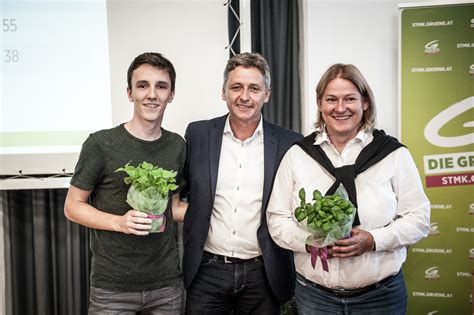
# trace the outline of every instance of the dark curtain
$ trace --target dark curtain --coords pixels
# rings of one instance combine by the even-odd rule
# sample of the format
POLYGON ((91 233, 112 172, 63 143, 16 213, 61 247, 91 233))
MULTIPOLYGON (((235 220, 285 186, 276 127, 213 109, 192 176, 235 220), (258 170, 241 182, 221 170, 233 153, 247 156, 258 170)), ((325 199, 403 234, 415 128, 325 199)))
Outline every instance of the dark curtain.
POLYGON ((251 27, 252 51, 262 54, 269 63, 272 76, 272 92, 270 100, 263 108, 263 114, 266 119, 283 127, 297 131, 301 131, 301 101, 299 67, 299 12, 297 0, 251 0, 251 27))
POLYGON ((229 0, 227 4, 228 6, 228 27, 229 49, 229 58, 233 57, 236 54, 240 54, 240 9, 239 0, 229 0))
POLYGON ((1 195, 2 206, 4 213, 4 234, 5 242, 10 242, 5 246, 6 296, 11 298, 6 300, 7 308, 14 315, 33 314, 70 315, 87 313, 89 280, 89 238, 87 229, 66 219, 63 213, 63 208, 67 190, 63 189, 51 190, 21 190, 3 191, 1 195))

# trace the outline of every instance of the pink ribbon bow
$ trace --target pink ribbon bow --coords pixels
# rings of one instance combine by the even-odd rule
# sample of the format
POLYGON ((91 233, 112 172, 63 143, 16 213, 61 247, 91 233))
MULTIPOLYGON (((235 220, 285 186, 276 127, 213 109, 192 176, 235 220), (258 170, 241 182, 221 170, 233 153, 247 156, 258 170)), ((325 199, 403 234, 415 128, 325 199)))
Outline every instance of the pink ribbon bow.
POLYGON ((311 264, 314 270, 316 264, 317 258, 319 255, 321 262, 324 271, 329 272, 328 263, 328 251, 327 246, 323 247, 320 247, 310 246, 311 256, 311 264))

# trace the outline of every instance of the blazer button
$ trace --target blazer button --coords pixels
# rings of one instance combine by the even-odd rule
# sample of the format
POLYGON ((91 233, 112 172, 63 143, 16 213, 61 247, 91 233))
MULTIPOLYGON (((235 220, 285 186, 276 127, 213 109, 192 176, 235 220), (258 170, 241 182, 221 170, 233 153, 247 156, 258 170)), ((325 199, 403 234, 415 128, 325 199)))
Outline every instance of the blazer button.
POLYGON ((209 215, 207 218, 208 221, 210 221, 211 216, 209 215))
POLYGON ((200 244, 201 249, 202 248, 204 247, 204 243, 202 241, 200 244))

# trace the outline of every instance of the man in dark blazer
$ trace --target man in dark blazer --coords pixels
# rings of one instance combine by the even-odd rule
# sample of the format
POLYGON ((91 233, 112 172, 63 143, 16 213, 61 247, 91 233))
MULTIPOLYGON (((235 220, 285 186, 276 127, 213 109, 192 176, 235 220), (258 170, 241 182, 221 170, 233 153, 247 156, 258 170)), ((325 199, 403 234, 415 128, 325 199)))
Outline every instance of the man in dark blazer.
POLYGON ((295 276, 292 254, 276 245, 269 235, 265 212, 278 164, 289 147, 303 137, 299 134, 264 121, 260 108, 268 101, 270 94, 270 71, 266 61, 260 54, 244 53, 235 56, 228 61, 224 74, 222 97, 230 111, 227 115, 209 120, 194 122, 189 125, 185 135, 188 151, 185 173, 187 183, 189 207, 185 215, 183 232, 184 240, 183 275, 186 291, 186 314, 212 313, 217 314, 235 313, 279 314, 279 304, 290 299, 294 292, 295 276))

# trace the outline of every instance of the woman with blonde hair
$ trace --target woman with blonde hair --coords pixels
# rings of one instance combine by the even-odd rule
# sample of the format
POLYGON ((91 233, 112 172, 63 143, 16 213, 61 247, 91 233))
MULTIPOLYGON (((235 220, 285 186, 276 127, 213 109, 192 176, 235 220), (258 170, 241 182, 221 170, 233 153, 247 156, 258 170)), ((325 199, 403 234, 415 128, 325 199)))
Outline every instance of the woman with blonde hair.
POLYGON ((279 165, 267 211, 267 222, 271 236, 279 246, 293 251, 297 275, 295 295, 299 314, 405 314, 407 302, 406 288, 401 269, 407 255, 407 247, 428 235, 429 227, 430 204, 424 192, 416 166, 408 150, 394 138, 375 128, 376 107, 372 91, 360 71, 353 65, 335 64, 325 72, 316 88, 318 115, 316 131, 289 149, 279 165), (333 194, 342 183, 350 200, 357 208, 351 232, 346 238, 340 239, 326 248, 328 258, 320 256, 313 269, 311 257, 314 247, 306 244, 312 236, 305 227, 307 221, 298 222, 294 215, 294 209, 300 205, 299 192, 303 187, 309 196, 316 189, 325 194, 333 194))

